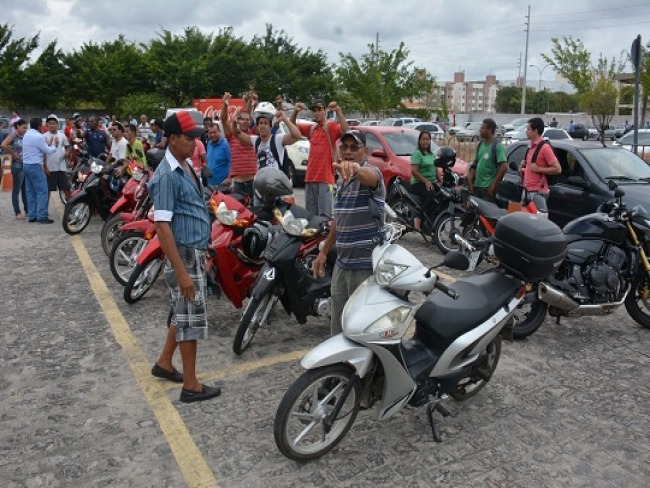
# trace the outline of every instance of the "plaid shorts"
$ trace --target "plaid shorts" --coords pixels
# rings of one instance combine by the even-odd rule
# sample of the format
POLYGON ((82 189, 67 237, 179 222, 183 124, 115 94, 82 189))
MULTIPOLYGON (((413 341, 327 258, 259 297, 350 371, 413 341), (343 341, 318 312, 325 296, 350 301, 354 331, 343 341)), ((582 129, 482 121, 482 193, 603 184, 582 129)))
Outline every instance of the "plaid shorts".
POLYGON ((207 338, 208 328, 206 306, 206 300, 207 290, 205 264, 205 254, 203 250, 179 246, 178 251, 181 259, 195 287, 195 299, 191 301, 185 300, 180 294, 176 273, 166 257, 165 278, 171 293, 171 318, 169 324, 176 326, 176 338, 177 342, 198 340, 207 338))

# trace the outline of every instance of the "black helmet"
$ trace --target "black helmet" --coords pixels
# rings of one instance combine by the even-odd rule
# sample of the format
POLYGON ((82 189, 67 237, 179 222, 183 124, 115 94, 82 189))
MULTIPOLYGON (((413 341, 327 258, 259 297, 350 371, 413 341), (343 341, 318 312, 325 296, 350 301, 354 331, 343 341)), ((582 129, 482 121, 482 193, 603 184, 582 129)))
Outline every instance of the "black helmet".
POLYGON ((260 259, 266 247, 268 241, 269 231, 267 227, 259 222, 255 222, 252 227, 245 229, 242 239, 242 248, 243 252, 248 258, 256 260, 260 259))
POLYGON ((257 197, 261 200, 264 205, 272 205, 275 200, 279 197, 293 195, 293 190, 292 185, 289 179, 283 172, 276 168, 268 167, 264 167, 258 171, 254 179, 254 191, 257 197))
POLYGON ((456 153, 454 149, 450 147, 439 147, 435 153, 435 166, 444 169, 453 167, 455 163, 456 159, 456 153))

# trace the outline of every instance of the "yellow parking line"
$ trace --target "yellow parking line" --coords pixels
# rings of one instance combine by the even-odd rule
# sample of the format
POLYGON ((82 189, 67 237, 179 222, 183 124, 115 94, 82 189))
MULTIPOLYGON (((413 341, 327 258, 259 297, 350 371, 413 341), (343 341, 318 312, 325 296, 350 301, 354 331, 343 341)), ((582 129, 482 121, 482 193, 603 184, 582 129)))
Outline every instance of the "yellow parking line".
POLYGON ((94 265, 80 237, 72 236, 71 241, 98 302, 104 313, 116 340, 123 351, 137 383, 154 414, 169 445, 188 487, 195 488, 218 487, 217 482, 205 459, 196 445, 178 412, 173 405, 160 381, 153 379, 150 373, 151 364, 112 297, 104 281, 94 265))

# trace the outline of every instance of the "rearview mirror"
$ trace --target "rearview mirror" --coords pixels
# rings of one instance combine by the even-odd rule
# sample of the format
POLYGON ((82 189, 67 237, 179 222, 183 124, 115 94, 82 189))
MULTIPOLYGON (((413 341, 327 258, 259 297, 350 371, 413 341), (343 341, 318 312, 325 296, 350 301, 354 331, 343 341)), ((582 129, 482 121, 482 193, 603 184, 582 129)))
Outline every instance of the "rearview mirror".
POLYGON ((468 257, 464 254, 460 252, 456 251, 450 251, 445 255, 443 263, 446 267, 459 270, 466 270, 469 268, 470 264, 468 257))

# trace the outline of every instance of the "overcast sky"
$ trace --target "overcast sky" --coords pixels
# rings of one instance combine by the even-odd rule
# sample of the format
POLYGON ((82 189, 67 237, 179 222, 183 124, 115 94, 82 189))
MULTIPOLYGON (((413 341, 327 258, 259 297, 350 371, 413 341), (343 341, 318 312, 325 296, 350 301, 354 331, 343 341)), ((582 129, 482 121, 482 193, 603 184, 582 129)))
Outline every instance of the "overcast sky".
MULTIPOLYGON (((440 81, 452 80, 454 71, 465 71, 467 80, 482 79, 490 72, 500 80, 514 80, 518 74, 520 54, 523 63, 526 42, 525 23, 528 3, 515 0, 338 0, 324 1, 302 0, 196 0, 189 2, 174 0, 143 1, 125 0, 96 1, 92 0, 38 0, 20 1, 0 0, 1 20, 13 26, 15 37, 32 36, 40 32, 42 47, 54 39, 65 52, 79 48, 84 42, 114 40, 121 32, 130 41, 147 43, 162 28, 180 34, 185 26, 196 26, 208 34, 228 25, 234 27, 234 35, 248 41, 255 35, 264 33, 266 23, 271 23, 275 29, 283 29, 302 49, 323 50, 331 63, 338 63, 340 51, 358 56, 368 51, 368 44, 375 43, 378 32, 380 48, 387 51, 394 49, 403 41, 416 65, 425 68, 440 81)), ((628 51, 635 36, 641 33, 643 45, 650 41, 650 0, 546 0, 531 5, 531 17, 528 62, 542 69, 546 66, 539 53, 550 53, 552 37, 572 36, 581 39, 595 58, 601 53, 608 57, 618 57, 622 50, 628 51)), ((539 71, 529 67, 527 79, 532 86, 539 78, 539 71)), ((542 80, 553 80, 555 75, 549 67, 543 71, 542 80)))

